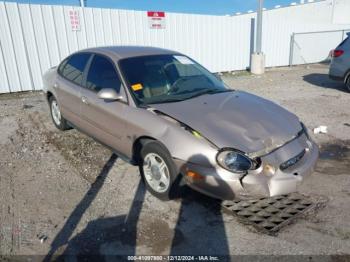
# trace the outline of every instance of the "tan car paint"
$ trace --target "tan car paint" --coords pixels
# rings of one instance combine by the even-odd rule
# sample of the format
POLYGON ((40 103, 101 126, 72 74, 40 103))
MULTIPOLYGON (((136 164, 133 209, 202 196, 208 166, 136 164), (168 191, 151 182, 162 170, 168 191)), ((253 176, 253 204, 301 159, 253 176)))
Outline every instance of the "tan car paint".
POLYGON ((52 88, 55 90, 56 95, 62 114, 73 123, 78 126, 80 126, 82 122, 80 115, 81 99, 80 95, 82 87, 67 80, 57 75, 56 80, 52 88))
MULTIPOLYGON (((55 69, 51 69, 44 77, 44 91, 49 92, 56 96, 65 118, 84 132, 110 147, 123 156, 129 159, 133 158, 133 148, 135 141, 142 137, 148 137, 159 141, 167 148, 179 170, 184 174, 188 171, 196 171, 205 178, 197 181, 186 179, 189 186, 208 195, 224 199, 231 199, 236 197, 269 196, 288 193, 294 191, 306 175, 310 174, 318 159, 318 148, 306 135, 296 136, 301 129, 298 119, 292 114, 269 101, 241 92, 234 92, 228 95, 202 96, 197 99, 177 103, 156 105, 147 108, 137 107, 128 88, 124 88, 127 92, 120 95, 125 96, 125 101, 105 101, 99 98, 97 93, 82 88, 64 79, 55 73, 55 69), (219 166, 216 160, 217 152, 223 147, 232 147, 253 154, 259 151, 264 153, 261 158, 262 164, 258 169, 249 171, 244 175, 231 172, 219 166), (302 149, 306 149, 306 154, 301 161, 291 168, 284 171, 279 170, 279 165, 299 153, 302 149), (181 127, 182 123, 194 128, 200 135, 195 135, 181 127), (277 119, 284 124, 275 129, 272 118, 277 119), (240 99, 235 96, 241 96, 244 100, 236 100, 238 107, 227 100, 240 99), (225 118, 220 118, 220 110, 226 107, 225 118), (274 173, 267 169, 270 165, 274 168, 274 173), (240 111, 241 107, 245 107, 245 112, 240 111), (227 110, 234 110, 230 115, 227 110), (259 106, 264 109, 259 112, 259 106), (217 104, 217 108, 211 106, 217 104)), ((84 52, 96 53, 109 57, 115 64, 117 69, 121 74, 118 64, 119 60, 128 57, 161 54, 179 54, 176 52, 158 48, 142 47, 103 47, 84 50, 84 52)), ((124 87, 126 87, 125 80, 121 79, 124 87)))

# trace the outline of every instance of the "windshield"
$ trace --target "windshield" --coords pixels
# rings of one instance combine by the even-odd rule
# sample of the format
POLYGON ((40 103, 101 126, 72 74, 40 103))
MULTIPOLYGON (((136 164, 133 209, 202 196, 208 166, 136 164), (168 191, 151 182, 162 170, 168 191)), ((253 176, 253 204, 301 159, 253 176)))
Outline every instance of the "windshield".
POLYGON ((181 101, 205 94, 214 94, 214 93, 230 91, 226 86, 211 73, 188 57, 181 55, 155 55, 153 56, 144 56, 125 59, 120 61, 120 66, 124 76, 132 92, 136 98, 139 104, 147 105, 148 104, 172 102, 181 101))

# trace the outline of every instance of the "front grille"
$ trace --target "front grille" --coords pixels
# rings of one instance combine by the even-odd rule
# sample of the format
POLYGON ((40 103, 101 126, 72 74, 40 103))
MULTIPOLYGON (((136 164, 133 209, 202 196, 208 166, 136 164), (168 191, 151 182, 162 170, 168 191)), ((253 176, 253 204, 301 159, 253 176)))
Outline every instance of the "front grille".
POLYGON ((280 168, 282 171, 294 165, 301 160, 305 153, 305 148, 303 151, 296 156, 286 161, 280 165, 280 168))

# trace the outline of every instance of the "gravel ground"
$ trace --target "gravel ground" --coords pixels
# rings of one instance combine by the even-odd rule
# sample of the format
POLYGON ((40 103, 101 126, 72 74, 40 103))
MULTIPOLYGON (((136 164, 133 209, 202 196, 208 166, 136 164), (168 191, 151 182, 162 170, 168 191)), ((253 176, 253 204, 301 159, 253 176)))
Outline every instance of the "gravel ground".
POLYGON ((260 233, 238 222, 236 218, 220 209, 213 200, 190 190, 184 190, 183 198, 168 202, 159 201, 145 191, 137 168, 129 165, 116 157, 107 149, 75 130, 61 132, 55 129, 49 116, 46 101, 40 92, 0 95, 0 255, 97 254, 178 255, 182 254, 233 255, 261 255, 265 254, 284 255, 335 255, 350 254, 350 94, 344 91, 342 85, 328 79, 326 65, 313 65, 308 67, 281 68, 269 70, 264 76, 252 76, 246 73, 224 74, 223 79, 231 87, 254 93, 278 103, 298 115, 308 128, 312 129, 320 125, 328 125, 328 134, 313 135, 321 149, 321 156, 316 171, 300 188, 300 192, 327 200, 326 205, 316 211, 304 216, 282 230, 275 237, 260 233))

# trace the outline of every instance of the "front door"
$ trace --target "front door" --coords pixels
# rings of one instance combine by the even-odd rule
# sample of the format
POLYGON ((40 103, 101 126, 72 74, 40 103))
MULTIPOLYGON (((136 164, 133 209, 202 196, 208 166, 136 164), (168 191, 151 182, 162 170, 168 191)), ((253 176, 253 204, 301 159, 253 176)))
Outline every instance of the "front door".
POLYGON ((101 142, 111 147, 122 154, 128 153, 127 147, 123 141, 126 137, 126 112, 128 109, 128 105, 126 99, 125 91, 112 61, 105 57, 104 56, 95 54, 91 61, 81 94, 81 117, 83 121, 84 129, 87 133, 94 137, 101 142), (126 101, 108 101, 98 98, 97 93, 104 88, 112 88, 116 90, 116 92, 124 97, 126 101))

